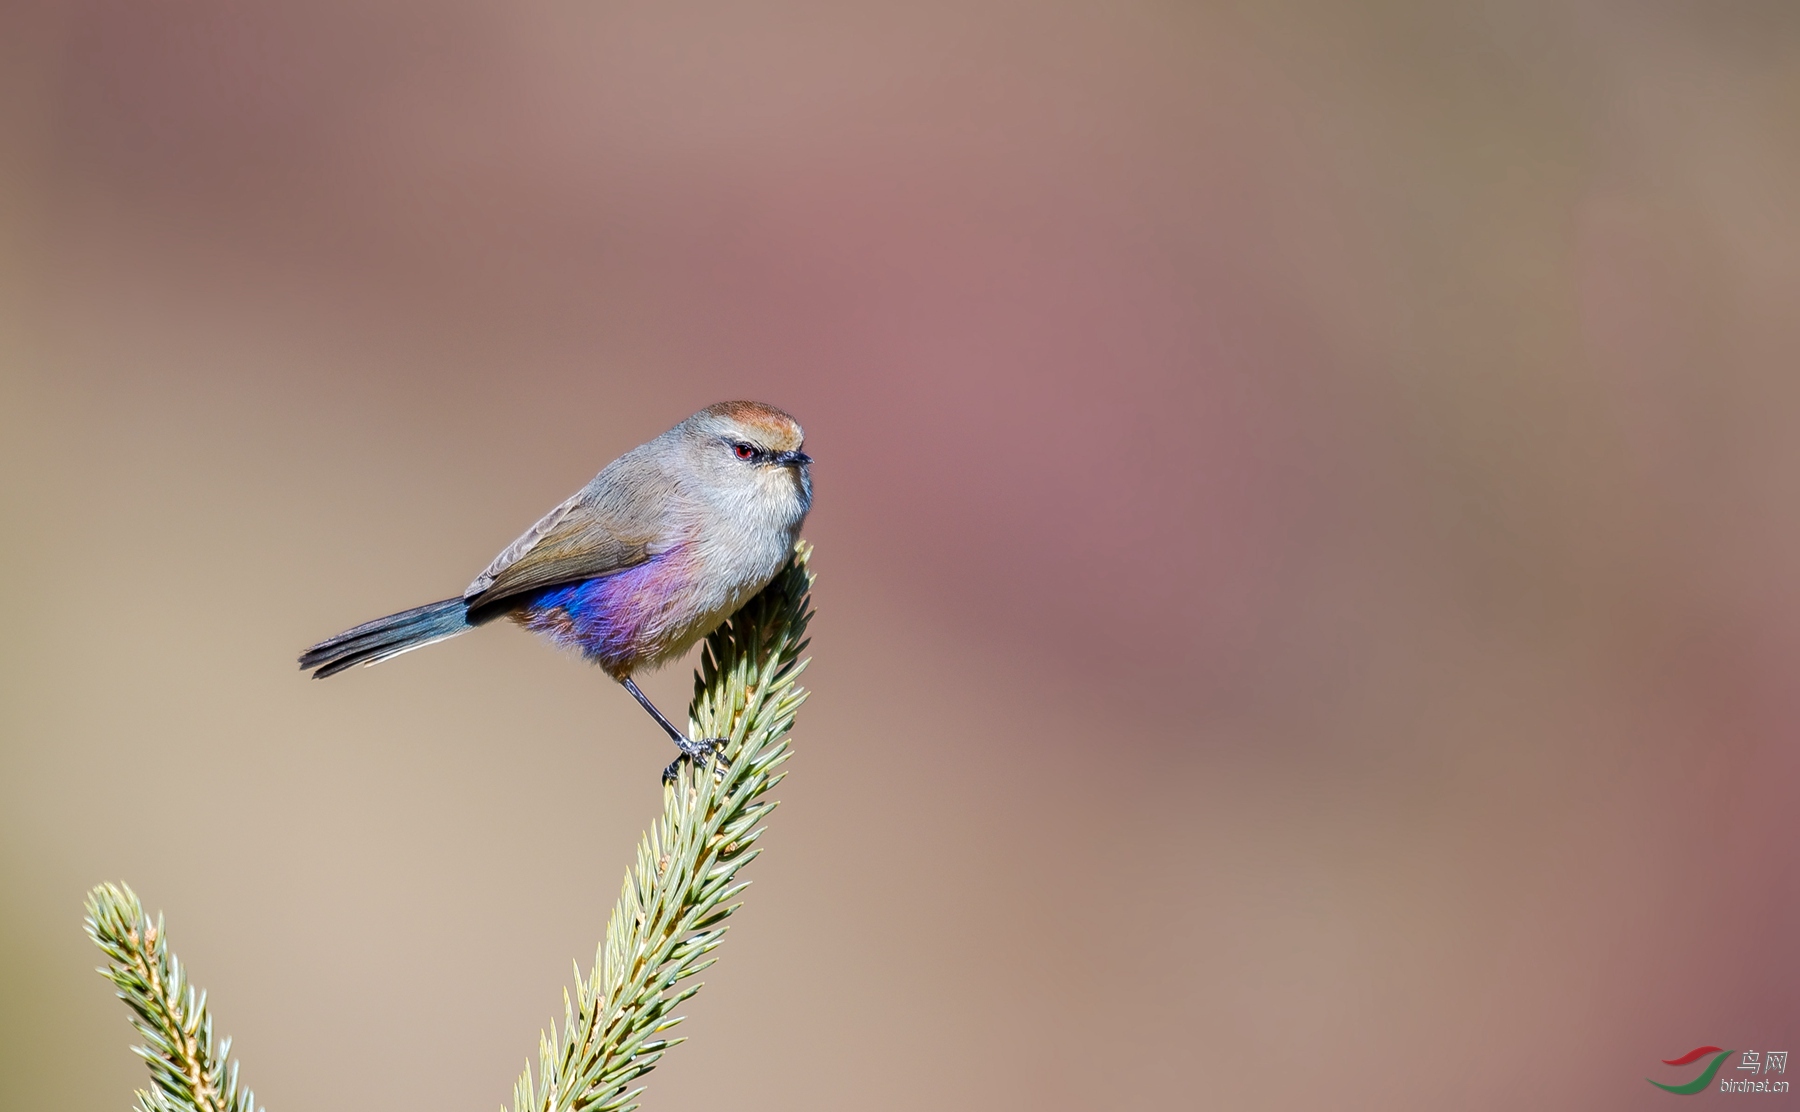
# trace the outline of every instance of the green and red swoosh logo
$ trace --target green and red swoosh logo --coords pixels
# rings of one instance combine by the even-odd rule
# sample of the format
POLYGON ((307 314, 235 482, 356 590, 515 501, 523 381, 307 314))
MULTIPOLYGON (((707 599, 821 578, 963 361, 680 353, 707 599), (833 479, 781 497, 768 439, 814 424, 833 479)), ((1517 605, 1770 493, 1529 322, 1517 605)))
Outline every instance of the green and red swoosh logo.
POLYGON ((1700 1092, 1709 1086, 1719 1070, 1724 1060, 1735 1052, 1714 1046, 1701 1046, 1678 1058, 1663 1060, 1664 1064, 1672 1066, 1688 1065, 1709 1054, 1717 1054, 1700 1075, 1690 1082, 1680 1085, 1668 1085, 1646 1078, 1651 1084, 1669 1092, 1682 1095, 1690 1095, 1700 1092))

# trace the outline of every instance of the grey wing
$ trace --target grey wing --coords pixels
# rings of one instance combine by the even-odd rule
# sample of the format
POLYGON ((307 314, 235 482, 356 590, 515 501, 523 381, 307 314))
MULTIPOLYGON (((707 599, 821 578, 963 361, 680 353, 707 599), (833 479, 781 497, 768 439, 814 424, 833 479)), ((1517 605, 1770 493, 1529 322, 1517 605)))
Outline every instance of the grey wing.
POLYGON ((480 573, 464 592, 464 599, 471 599, 489 590, 504 571, 518 562, 521 557, 555 529, 585 495, 585 490, 571 497, 550 511, 494 558, 484 571, 480 573))
POLYGON ((552 510, 510 545, 472 582, 463 595, 473 608, 543 587, 606 575, 642 563, 658 551, 659 520, 632 511, 618 499, 604 497, 591 485, 552 510))

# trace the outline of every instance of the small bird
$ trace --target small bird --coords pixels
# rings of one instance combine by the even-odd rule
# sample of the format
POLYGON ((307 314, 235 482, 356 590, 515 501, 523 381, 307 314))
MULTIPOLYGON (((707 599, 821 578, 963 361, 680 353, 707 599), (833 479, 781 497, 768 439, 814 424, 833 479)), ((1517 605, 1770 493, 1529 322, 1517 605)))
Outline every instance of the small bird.
POLYGON ((668 734, 682 754, 663 772, 671 780, 683 759, 704 763, 725 739, 691 740, 655 707, 631 677, 679 656, 715 629, 772 580, 791 555, 813 496, 802 427, 790 415, 764 403, 737 401, 710 406, 609 464, 581 490, 552 510, 497 556, 460 596, 376 619, 312 646, 298 661, 320 679, 360 664, 371 664, 463 633, 503 615, 561 646, 576 649, 621 683, 668 734))

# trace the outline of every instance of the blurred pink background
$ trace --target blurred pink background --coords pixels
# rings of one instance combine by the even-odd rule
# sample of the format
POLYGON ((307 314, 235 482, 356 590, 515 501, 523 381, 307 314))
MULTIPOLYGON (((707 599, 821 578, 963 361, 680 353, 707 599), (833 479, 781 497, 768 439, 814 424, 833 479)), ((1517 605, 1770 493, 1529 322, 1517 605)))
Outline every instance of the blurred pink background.
MULTIPOLYGON (((598 937, 638 834, 657 811, 665 742, 602 674, 503 627, 320 685, 294 668, 297 650, 354 622, 456 592, 495 551, 614 456, 716 399, 757 397, 796 413, 817 459, 815 693, 748 902, 646 1108, 1644 1109, 1679 1102, 1644 1083, 1691 1076, 1656 1063, 1699 1045, 1798 1050, 1800 670, 1800 8, 1790 3, 730 4, 119 3, 11 4, 0 17, 0 553, 7 635, 0 637, 0 1080, 13 1107, 124 1107, 145 1075, 80 927, 82 894, 100 879, 129 880, 168 925, 267 1108, 495 1108, 598 937)), ((682 666, 649 686, 678 705, 689 685, 682 666)))

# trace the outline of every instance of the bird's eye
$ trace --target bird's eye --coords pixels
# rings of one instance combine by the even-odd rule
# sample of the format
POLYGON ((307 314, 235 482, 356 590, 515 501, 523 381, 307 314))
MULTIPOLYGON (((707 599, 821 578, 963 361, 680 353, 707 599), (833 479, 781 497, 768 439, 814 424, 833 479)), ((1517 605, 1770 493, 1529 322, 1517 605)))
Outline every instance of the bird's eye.
POLYGON ((739 442, 733 445, 734 453, 739 460, 748 461, 754 459, 757 451, 749 444, 739 442))

